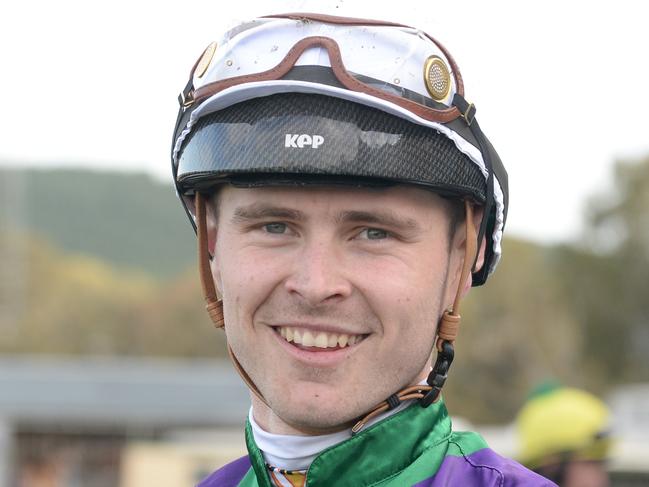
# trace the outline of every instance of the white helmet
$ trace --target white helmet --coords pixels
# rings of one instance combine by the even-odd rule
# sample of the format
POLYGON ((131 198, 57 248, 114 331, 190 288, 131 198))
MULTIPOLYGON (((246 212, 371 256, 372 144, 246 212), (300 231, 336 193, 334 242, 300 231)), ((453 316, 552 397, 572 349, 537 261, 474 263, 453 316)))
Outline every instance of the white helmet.
POLYGON ((257 184, 324 179, 394 182, 426 186, 444 195, 468 198, 487 207, 478 239, 486 235, 487 245, 484 268, 473 276, 473 285, 483 284, 500 259, 502 233, 506 218, 508 198, 507 175, 498 155, 479 129, 475 116, 475 107, 464 100, 464 88, 459 69, 447 50, 430 36, 415 28, 385 22, 300 13, 263 17, 239 25, 208 46, 192 70, 188 84, 179 97, 180 109, 173 137, 172 158, 174 179, 180 196, 188 196, 224 181, 257 184))

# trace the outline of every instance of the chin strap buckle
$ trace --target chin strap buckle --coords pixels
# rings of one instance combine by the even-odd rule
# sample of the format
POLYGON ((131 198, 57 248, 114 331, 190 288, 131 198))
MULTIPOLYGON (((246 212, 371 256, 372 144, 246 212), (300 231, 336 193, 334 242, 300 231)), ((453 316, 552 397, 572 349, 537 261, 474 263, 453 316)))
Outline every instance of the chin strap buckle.
POLYGON ((420 400, 420 405, 425 408, 438 401, 443 387, 448 375, 448 371, 452 363, 454 356, 454 348, 451 342, 444 340, 441 345, 441 349, 438 353, 435 365, 429 375, 427 381, 431 388, 420 400))

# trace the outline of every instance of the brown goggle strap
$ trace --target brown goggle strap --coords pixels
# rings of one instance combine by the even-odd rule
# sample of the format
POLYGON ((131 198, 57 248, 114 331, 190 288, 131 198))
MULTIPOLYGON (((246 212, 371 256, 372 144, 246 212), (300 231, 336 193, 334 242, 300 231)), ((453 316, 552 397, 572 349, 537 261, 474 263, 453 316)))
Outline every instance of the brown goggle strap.
MULTIPOLYGON (((219 298, 216 291, 210 266, 210 255, 208 245, 207 226, 206 207, 205 198, 202 194, 197 192, 195 196, 196 220, 198 240, 198 248, 199 268, 201 283, 208 313, 216 328, 224 329, 225 325, 223 310, 223 303, 219 298)), ((229 344, 227 348, 229 356, 236 370, 249 388, 260 400, 266 404, 266 402, 259 390, 236 358, 229 344)))

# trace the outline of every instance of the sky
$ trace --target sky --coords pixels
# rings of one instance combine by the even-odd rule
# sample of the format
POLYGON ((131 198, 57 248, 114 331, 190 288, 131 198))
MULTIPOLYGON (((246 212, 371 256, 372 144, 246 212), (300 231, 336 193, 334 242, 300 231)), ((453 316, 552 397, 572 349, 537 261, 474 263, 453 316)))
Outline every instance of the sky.
POLYGON ((453 55, 463 75, 467 98, 476 104, 481 127, 497 149, 509 173, 511 201, 506 233, 546 244, 580 238, 583 217, 591 195, 604 192, 611 186, 614 160, 639 158, 649 154, 649 94, 649 67, 645 51, 649 48, 648 3, 629 0, 609 1, 429 1, 269 0, 154 2, 115 0, 104 2, 64 0, 36 1, 4 2, 0 8, 0 94, 0 164, 16 166, 70 166, 147 172, 171 185, 169 152, 177 108, 176 94, 184 87, 191 66, 207 45, 229 27, 253 16, 291 11, 306 11, 385 19, 418 26, 441 41, 453 55))

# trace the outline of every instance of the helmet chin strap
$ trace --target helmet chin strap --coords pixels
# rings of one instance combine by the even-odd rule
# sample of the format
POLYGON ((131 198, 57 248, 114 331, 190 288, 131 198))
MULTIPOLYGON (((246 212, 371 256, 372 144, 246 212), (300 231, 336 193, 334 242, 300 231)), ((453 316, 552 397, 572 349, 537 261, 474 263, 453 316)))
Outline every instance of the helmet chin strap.
MULTIPOLYGON (((223 309, 223 302, 220 300, 216 291, 210 265, 211 256, 209 251, 207 231, 206 205, 204 196, 200 193, 196 191, 195 200, 195 206, 197 225, 198 247, 198 254, 200 277, 207 311, 215 327, 219 329, 225 329, 225 324, 223 309)), ((245 371, 235 356, 230 346, 228 345, 228 353, 235 368, 243 380, 256 397, 265 404, 268 405, 259 390, 245 371)))
POLYGON ((195 196, 195 206, 197 225, 198 249, 199 268, 202 288, 206 305, 206 309, 216 328, 224 328, 225 324, 223 313, 223 305, 217 294, 212 275, 210 265, 211 256, 209 252, 208 243, 207 227, 206 206, 204 197, 201 193, 197 192, 195 196))
MULTIPOLYGON (((459 311, 463 289, 476 260, 478 247, 477 236, 473 223, 473 207, 469 201, 465 199, 466 227, 466 243, 463 265, 454 302, 451 309, 444 311, 437 328, 436 347, 438 354, 437 360, 427 380, 429 385, 417 385, 407 387, 390 396, 364 416, 351 428, 352 435, 356 434, 372 419, 380 414, 398 407, 404 400, 419 399, 422 407, 427 407, 438 400, 453 358, 454 351, 453 346, 458 332, 461 319, 459 311)), ((225 329, 225 323, 222 302, 219 298, 215 287, 210 265, 211 256, 209 251, 207 231, 206 205, 204 196, 196 191, 195 204, 198 243, 198 257, 201 283, 208 313, 216 328, 225 329)), ((240 364, 230 346, 228 344, 228 354, 236 370, 254 395, 265 405, 270 408, 268 403, 250 377, 240 364)), ((326 430, 309 430, 291 425, 294 428, 306 434, 322 434, 347 429, 347 424, 341 428, 326 430)))
POLYGON ((422 385, 410 386, 397 392, 378 405, 356 423, 352 429, 352 435, 358 433, 371 419, 380 414, 398 407, 404 400, 419 399, 422 407, 427 407, 439 400, 454 354, 454 344, 458 332, 461 319, 459 312, 462 295, 464 287, 477 259, 478 242, 476 229, 473 224, 473 206, 469 201, 465 200, 466 239, 462 270, 452 308, 444 312, 437 327, 437 335, 435 346, 438 352, 437 360, 427 379, 428 386, 422 385))

